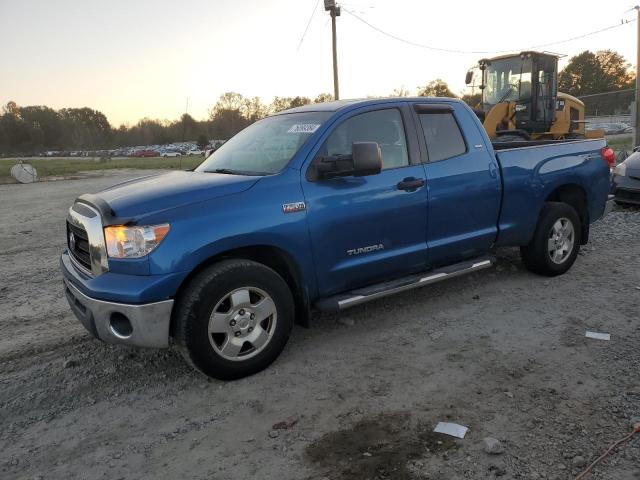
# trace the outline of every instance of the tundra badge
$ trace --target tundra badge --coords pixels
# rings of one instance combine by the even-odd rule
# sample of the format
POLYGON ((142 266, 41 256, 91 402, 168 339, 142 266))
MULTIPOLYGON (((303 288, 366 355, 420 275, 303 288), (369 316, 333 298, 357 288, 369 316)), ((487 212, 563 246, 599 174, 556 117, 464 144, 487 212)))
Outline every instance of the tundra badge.
POLYGON ((383 250, 385 246, 381 243, 379 244, 373 245, 352 249, 347 250, 347 255, 350 256, 359 255, 365 253, 369 253, 374 251, 383 250))
POLYGON ((292 213, 305 210, 306 206, 304 202, 295 202, 291 203, 283 204, 282 207, 284 213, 292 213))

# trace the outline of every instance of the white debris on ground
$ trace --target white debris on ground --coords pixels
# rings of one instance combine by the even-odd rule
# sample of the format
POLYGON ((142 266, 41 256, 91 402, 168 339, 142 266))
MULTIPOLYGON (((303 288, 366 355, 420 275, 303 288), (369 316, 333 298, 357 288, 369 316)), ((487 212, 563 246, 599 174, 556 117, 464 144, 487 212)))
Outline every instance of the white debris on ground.
POLYGON ((585 335, 588 338, 609 341, 611 337, 609 333, 601 333, 597 332, 587 331, 585 335))
POLYGON ((449 435, 454 437, 463 439, 468 431, 468 428, 464 426, 458 424, 446 422, 440 422, 435 426, 434 432, 449 435))

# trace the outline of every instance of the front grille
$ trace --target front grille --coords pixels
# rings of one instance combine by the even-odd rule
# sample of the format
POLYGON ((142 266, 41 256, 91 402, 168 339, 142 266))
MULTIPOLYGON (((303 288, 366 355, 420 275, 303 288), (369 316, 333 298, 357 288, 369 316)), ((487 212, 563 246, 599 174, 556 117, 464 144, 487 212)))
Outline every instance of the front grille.
POLYGON ((83 228, 70 224, 72 223, 67 222, 67 243, 69 251, 73 258, 82 266, 91 272, 91 256, 87 232, 83 228))

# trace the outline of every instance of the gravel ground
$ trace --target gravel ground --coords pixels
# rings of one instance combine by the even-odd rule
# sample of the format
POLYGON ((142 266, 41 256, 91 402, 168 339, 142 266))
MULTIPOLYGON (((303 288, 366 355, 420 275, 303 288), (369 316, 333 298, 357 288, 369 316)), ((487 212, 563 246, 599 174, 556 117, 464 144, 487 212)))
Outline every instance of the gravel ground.
MULTIPOLYGON (((75 196, 101 188, 132 175, 131 171, 100 178, 0 187, 0 479, 192 478, 197 479, 281 478, 286 479, 571 479, 615 440, 631 431, 632 416, 640 416, 640 365, 638 309, 640 294, 640 210, 619 209, 593 227, 591 241, 568 274, 550 280, 525 271, 514 248, 500 251, 495 269, 419 289, 348 311, 341 316, 315 315, 310 330, 297 327, 283 355, 268 370, 246 379, 228 383, 210 380, 190 370, 175 351, 138 350, 103 344, 91 338, 71 314, 62 293, 58 256, 64 245, 64 217, 75 196), (438 421, 456 422, 470 428, 463 441, 431 432, 438 421), (484 437, 499 439, 503 453, 485 453, 484 437), (586 329, 612 333, 610 342, 584 338, 586 329)), ((592 479, 640 480, 640 434, 595 469, 592 479)))

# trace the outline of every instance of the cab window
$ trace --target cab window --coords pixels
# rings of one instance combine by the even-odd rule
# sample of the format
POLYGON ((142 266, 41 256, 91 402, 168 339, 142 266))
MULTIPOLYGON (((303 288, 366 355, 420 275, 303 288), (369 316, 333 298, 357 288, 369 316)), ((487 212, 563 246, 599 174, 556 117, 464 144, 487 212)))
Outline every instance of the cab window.
POLYGON ((384 109, 360 114, 350 118, 337 127, 325 142, 326 155, 330 156, 337 155, 347 155, 351 154, 353 142, 377 142, 381 149, 383 162, 383 169, 397 168, 409 165, 405 132, 400 111, 396 109, 384 109))
POLYGON ((459 127, 452 113, 448 112, 445 113, 430 113, 420 114, 419 117, 424 135, 428 153, 429 162, 433 162, 448 159, 462 154, 466 152, 466 145, 459 127))

